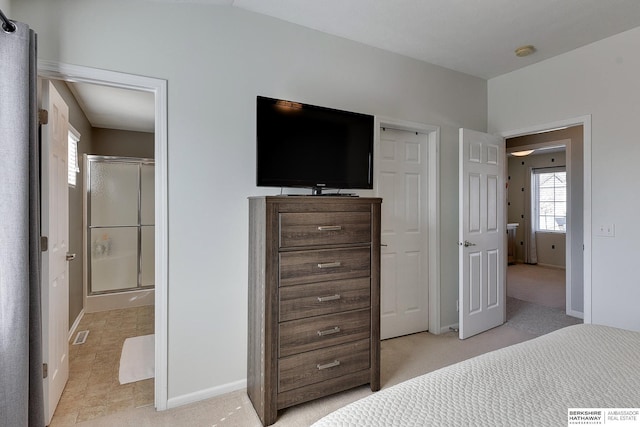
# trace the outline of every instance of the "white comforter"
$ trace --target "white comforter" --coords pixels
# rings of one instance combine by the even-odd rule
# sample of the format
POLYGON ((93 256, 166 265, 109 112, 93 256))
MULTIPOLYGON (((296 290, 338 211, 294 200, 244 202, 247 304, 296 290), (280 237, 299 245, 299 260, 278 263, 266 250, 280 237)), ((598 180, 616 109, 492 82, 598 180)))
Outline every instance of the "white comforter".
POLYGON ((545 426, 550 425, 567 426, 567 408, 640 408, 640 333, 594 325, 576 325, 559 330, 532 340, 485 354, 427 374, 383 390, 344 407, 318 421, 313 427, 340 426, 501 426, 545 426))

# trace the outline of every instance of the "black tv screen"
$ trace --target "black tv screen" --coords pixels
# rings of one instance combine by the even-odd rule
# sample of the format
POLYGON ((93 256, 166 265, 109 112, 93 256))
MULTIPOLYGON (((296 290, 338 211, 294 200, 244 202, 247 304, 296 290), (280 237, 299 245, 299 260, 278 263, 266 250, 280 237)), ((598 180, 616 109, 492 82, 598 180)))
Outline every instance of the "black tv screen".
POLYGON ((374 117, 369 115, 338 110, 295 102, 257 96, 257 185, 279 187, 312 187, 316 193, 321 188, 344 189, 373 189, 373 159, 374 117))

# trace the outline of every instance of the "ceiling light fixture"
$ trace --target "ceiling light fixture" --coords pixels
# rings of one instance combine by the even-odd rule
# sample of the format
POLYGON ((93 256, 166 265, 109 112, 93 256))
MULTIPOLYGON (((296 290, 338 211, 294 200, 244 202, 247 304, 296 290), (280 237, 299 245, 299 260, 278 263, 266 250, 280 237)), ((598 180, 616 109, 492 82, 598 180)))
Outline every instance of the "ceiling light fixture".
POLYGON ((532 45, 526 45, 524 46, 518 47, 515 51, 516 56, 520 57, 524 57, 528 56, 532 54, 536 51, 536 48, 532 45))
POLYGON ((509 153, 512 155, 518 157, 523 157, 529 155, 535 151, 536 150, 522 150, 524 151, 520 151, 509 153))

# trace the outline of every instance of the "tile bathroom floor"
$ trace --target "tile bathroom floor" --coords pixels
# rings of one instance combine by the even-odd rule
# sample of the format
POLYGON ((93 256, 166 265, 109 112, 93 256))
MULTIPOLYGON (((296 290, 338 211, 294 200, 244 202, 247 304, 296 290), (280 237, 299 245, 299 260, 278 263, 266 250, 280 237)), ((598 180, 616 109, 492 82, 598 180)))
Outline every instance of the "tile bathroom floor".
POLYGON ((140 307, 85 314, 71 339, 69 347, 69 379, 53 417, 50 427, 70 426, 116 412, 154 404, 154 380, 152 379, 121 385, 118 380, 120 356, 125 338, 154 334, 154 306, 140 307), (85 344, 73 345, 77 332, 89 330, 85 344))

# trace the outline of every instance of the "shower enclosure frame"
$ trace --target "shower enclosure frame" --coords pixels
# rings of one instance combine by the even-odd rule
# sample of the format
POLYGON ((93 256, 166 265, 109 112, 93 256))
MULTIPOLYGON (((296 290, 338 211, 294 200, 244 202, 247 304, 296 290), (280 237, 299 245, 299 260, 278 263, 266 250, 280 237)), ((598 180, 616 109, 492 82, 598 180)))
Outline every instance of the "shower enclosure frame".
MULTIPOLYGON (((155 277, 152 285, 143 285, 142 277, 143 271, 142 231, 143 227, 151 226, 155 228, 156 224, 143 224, 142 217, 142 173, 141 168, 145 165, 151 165, 155 167, 155 159, 132 157, 96 155, 85 155, 84 160, 85 167, 84 188, 83 233, 84 238, 85 296, 87 302, 85 306, 88 312, 117 308, 124 304, 129 307, 143 305, 149 305, 154 303, 155 277), (137 225, 123 225, 95 226, 91 224, 91 165, 96 162, 137 165, 138 190, 137 201, 137 225), (91 234, 93 229, 112 229, 133 228, 137 228, 137 234, 136 285, 132 287, 126 287, 114 289, 93 291, 92 274, 93 241, 91 234), (118 294, 126 294, 126 298, 118 298, 118 294), (99 298, 99 297, 116 297, 109 299, 99 298)), ((155 254, 155 250, 151 250, 151 254, 155 254)), ((155 194, 152 189, 151 194, 155 194)))

